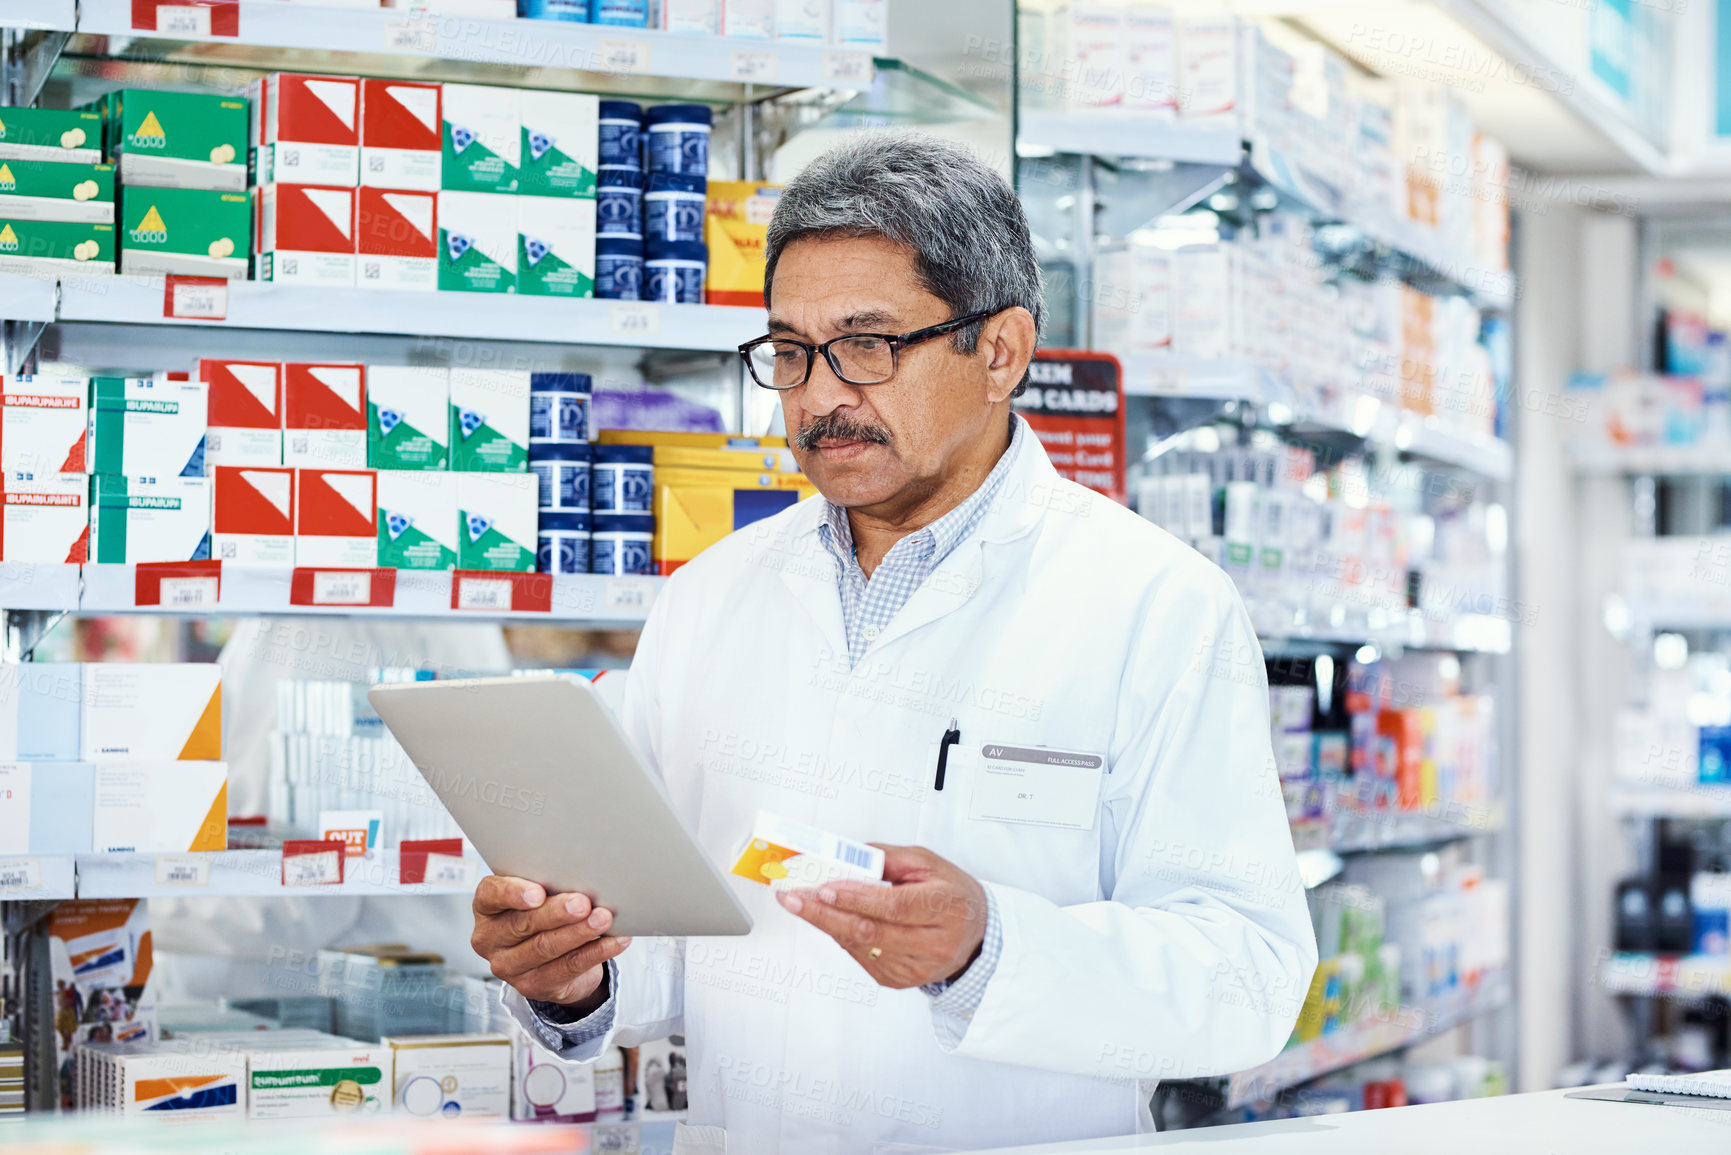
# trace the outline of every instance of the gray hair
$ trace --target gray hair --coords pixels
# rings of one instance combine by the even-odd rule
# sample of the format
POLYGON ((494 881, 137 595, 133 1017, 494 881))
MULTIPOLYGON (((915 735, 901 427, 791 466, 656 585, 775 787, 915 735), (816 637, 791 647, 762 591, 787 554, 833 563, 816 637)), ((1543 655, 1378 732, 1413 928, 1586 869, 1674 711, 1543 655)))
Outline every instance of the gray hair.
MULTIPOLYGON (((808 166, 784 189, 767 230, 764 293, 768 302, 778 261, 790 243, 809 238, 878 236, 911 250, 923 287, 949 305, 953 317, 1020 306, 1032 314, 1038 335, 1045 321, 1041 277, 1025 213, 1014 191, 996 172, 963 147, 930 135, 910 132, 872 132, 833 147, 808 166)), ((976 350, 980 329, 980 324, 966 326, 951 336, 952 348, 966 355, 976 350)), ((1028 383, 1026 374, 1012 395, 1020 395, 1028 383)))

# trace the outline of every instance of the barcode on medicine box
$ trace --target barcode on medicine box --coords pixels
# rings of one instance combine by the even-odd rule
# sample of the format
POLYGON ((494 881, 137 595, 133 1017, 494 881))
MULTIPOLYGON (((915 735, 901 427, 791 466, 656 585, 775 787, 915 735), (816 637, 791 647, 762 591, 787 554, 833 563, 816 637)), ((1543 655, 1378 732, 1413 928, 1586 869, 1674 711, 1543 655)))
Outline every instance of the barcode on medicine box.
POLYGON ((836 838, 831 857, 836 860, 861 869, 871 870, 875 864, 875 857, 871 848, 836 838))

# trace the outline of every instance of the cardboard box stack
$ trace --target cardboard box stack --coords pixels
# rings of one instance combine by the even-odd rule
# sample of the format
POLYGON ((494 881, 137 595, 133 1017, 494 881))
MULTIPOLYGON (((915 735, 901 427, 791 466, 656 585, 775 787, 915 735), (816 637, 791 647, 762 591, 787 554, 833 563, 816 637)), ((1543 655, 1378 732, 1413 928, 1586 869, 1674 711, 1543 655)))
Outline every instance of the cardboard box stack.
POLYGON ((220 668, 213 663, 90 664, 30 663, 0 668, 0 853, 177 852, 225 849, 227 842, 227 766, 222 760, 220 668))
POLYGON ((102 116, 94 112, 0 107, 0 273, 105 275, 113 273, 115 249, 115 167, 104 162, 102 116))

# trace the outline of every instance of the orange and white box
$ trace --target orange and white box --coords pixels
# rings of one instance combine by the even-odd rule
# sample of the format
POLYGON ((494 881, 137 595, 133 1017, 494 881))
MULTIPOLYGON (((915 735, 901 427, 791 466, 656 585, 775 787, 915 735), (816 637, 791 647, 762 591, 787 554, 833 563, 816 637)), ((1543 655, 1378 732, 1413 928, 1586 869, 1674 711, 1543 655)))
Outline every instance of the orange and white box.
POLYGON ((171 853, 226 849, 226 802, 227 764, 219 761, 117 761, 95 766, 93 845, 98 853, 171 853))
POLYGON ((258 115, 256 130, 256 182, 261 185, 278 182, 355 188, 359 180, 361 81, 354 77, 277 73, 253 82, 248 91, 258 115))
POLYGON ((377 532, 376 475, 372 470, 341 470, 306 468, 298 470, 295 551, 295 566, 375 567, 378 559, 377 532))
POLYGON ((437 84, 380 79, 364 79, 362 87, 361 169, 359 181, 360 185, 393 189, 436 191, 440 188, 442 168, 441 113, 442 88, 437 84))
POLYGON ((87 559, 89 528, 89 477, 83 474, 7 472, 0 476, 0 561, 57 564, 83 564, 87 559))
POLYGON ((256 280, 268 282, 345 288, 354 285, 356 270, 356 189, 344 187, 327 187, 278 183, 260 186, 254 193, 256 245, 256 280))
POLYGON ((438 288, 438 193, 365 187, 358 190, 356 246, 357 253, 356 286, 362 288, 431 291, 438 288))
POLYGON ((282 428, 282 364, 273 362, 204 358, 197 363, 197 376, 209 386, 209 415, 206 448, 206 466, 281 466, 283 461, 282 428))
POLYGON ((290 363, 284 365, 284 466, 342 469, 366 469, 367 462, 366 366, 359 363, 290 363))
POLYGON ((84 664, 82 683, 81 734, 82 760, 98 763, 118 761, 211 762, 222 758, 221 667, 215 663, 138 663, 106 662, 84 664))
POLYGON ((28 376, 6 376, 0 384, 0 471, 42 474, 87 472, 87 449, 89 402, 88 379, 28 376))
POLYGON ((213 486, 212 549, 214 560, 244 566, 293 566, 295 558, 296 469, 278 467, 217 466, 212 469, 213 486))

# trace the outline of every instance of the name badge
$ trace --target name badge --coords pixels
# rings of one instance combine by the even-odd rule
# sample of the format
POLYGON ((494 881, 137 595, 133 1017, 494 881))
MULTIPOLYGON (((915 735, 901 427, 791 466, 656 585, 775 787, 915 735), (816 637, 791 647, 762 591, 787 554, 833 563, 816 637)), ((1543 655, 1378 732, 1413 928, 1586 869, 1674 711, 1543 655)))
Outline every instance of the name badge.
POLYGON ((1104 755, 1039 747, 1019 747, 988 743, 978 748, 978 761, 970 803, 970 818, 1083 830, 1094 828, 1106 765, 1104 755))

